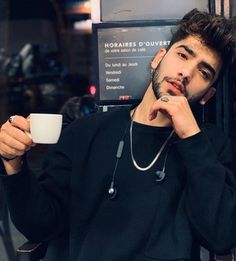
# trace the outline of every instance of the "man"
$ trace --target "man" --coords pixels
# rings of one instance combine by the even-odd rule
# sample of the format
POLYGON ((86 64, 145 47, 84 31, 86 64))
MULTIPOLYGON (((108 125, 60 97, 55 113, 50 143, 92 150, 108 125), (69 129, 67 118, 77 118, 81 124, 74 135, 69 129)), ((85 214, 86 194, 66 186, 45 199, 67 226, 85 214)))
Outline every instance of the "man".
POLYGON ((69 233, 69 256, 66 260, 128 261, 169 260, 199 260, 199 248, 200 244, 218 253, 223 253, 236 244, 235 234, 236 230, 236 183, 234 175, 230 169, 232 156, 228 139, 212 125, 200 126, 193 115, 190 105, 199 101, 206 102, 211 92, 211 88, 223 70, 230 62, 235 44, 232 22, 220 17, 193 10, 184 17, 175 35, 168 50, 161 49, 152 62, 152 67, 156 68, 151 82, 140 104, 132 110, 120 109, 114 112, 96 114, 72 123, 64 132, 58 144, 52 148, 44 163, 42 176, 37 182, 21 156, 34 145, 24 131, 29 131, 29 121, 20 116, 16 116, 2 126, 0 134, 0 151, 5 171, 1 177, 5 188, 12 219, 19 230, 32 240, 37 241, 52 239, 61 233, 69 233))

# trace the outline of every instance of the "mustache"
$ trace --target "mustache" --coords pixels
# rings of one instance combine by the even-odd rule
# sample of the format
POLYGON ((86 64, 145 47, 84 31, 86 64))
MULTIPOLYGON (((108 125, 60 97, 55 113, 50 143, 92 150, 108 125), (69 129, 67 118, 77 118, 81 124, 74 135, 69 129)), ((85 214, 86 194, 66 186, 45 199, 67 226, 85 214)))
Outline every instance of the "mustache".
POLYGON ((165 81, 173 81, 180 82, 182 85, 184 89, 184 92, 186 92, 186 89, 187 83, 186 79, 177 77, 173 77, 165 76, 162 81, 162 82, 165 81))

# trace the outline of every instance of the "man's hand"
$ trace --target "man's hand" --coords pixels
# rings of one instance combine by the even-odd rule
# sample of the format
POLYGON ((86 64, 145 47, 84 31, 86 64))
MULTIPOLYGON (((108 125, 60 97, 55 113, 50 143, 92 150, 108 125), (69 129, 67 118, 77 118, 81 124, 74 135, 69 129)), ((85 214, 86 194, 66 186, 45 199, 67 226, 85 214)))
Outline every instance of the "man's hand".
POLYGON ((192 112, 187 99, 183 96, 162 96, 162 97, 154 102, 150 109, 149 118, 150 122, 151 121, 157 117, 158 112, 160 112, 167 116, 170 120, 175 131, 178 136, 182 139, 192 136, 200 132, 200 129, 192 112))
POLYGON ((0 132, 0 155, 9 160, 2 159, 5 167, 8 174, 12 174, 16 173, 20 170, 21 164, 21 156, 33 146, 35 145, 29 135, 26 134, 29 132, 29 121, 25 118, 21 116, 13 116, 11 119, 11 123, 9 120, 2 125, 0 132))

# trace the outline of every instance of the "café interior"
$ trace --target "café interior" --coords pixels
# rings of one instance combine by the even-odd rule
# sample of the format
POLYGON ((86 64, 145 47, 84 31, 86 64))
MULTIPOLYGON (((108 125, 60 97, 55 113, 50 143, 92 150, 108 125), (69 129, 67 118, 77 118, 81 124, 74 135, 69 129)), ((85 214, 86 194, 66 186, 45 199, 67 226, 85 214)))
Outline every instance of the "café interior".
MULTIPOLYGON (((85 107, 86 113, 111 110, 118 106, 129 106, 140 99, 140 94, 143 90, 134 95, 127 85, 128 92, 120 93, 118 98, 114 96, 108 97, 106 91, 117 85, 105 77, 108 73, 106 69, 111 63, 104 63, 105 52, 110 52, 113 48, 113 56, 117 55, 113 45, 104 45, 113 36, 106 33, 106 29, 112 28, 114 35, 117 28, 125 25, 126 27, 139 26, 143 28, 151 26, 156 22, 158 26, 162 26, 162 21, 170 21, 171 27, 187 11, 195 7, 231 17, 236 15, 236 0, 166 1, 160 0, 156 1, 89 0, 0 0, 0 122, 1 126, 11 115, 18 115, 27 116, 31 113, 58 113, 69 99, 75 97, 85 97, 85 107), (157 9, 152 8, 154 2, 159 4, 157 9), (175 5, 172 9, 165 7, 175 5)), ((229 70, 228 77, 221 83, 227 86, 219 92, 200 116, 222 128, 236 142, 236 65, 229 70)), ((0 261, 23 261, 34 259, 17 259, 16 250, 28 240, 15 228, 10 219, 3 189, 0 182, 0 261)), ((41 155, 48 147, 40 145, 28 154, 29 161, 36 174, 40 172, 41 155)), ((151 46, 153 40, 139 39, 139 52, 145 52, 149 47, 152 54, 156 46, 151 46)), ((117 78, 125 87, 125 77, 130 77, 120 68, 119 72, 121 78, 117 78)), ((202 249, 202 260, 209 260, 209 253, 202 249)), ((130 68, 137 67, 139 62, 128 63, 130 68)), ((161 40, 157 38, 160 45, 168 43, 167 39, 161 40)), ((137 78, 137 83, 143 80, 137 78)), ((116 65, 120 66, 116 59, 116 65)))

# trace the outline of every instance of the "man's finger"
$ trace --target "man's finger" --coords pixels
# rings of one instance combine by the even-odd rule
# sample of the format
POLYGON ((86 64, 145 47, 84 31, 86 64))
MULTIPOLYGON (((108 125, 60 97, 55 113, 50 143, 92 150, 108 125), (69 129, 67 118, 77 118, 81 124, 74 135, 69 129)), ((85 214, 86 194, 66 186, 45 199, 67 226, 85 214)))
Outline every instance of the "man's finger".
POLYGON ((159 99, 151 106, 148 118, 149 120, 150 121, 151 121, 156 118, 157 115, 159 110, 166 111, 167 111, 169 107, 170 108, 169 104, 167 104, 171 101, 170 100, 167 96, 163 96, 159 99))
POLYGON ((9 123, 13 126, 18 128, 24 131, 29 131, 29 121, 25 118, 23 116, 15 115, 14 115, 9 117, 8 122, 9 123))

